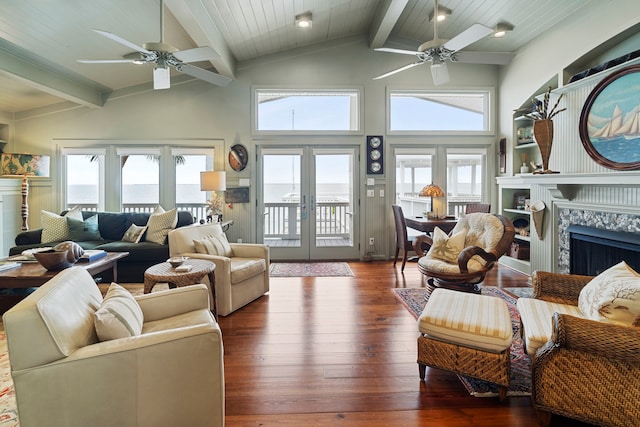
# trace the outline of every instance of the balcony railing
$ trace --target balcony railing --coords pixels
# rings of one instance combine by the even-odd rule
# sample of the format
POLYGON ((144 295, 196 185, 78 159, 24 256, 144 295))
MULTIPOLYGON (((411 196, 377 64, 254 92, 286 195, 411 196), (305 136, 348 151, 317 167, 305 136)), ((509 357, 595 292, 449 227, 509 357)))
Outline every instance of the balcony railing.
MULTIPOLYGON (((276 202, 272 203, 265 203, 264 220, 264 238, 277 238, 291 240, 296 240, 300 239, 300 229, 301 211, 299 202, 276 202)), ((348 238, 351 233, 351 224, 352 220, 348 202, 341 202, 332 201, 328 202, 318 202, 315 207, 316 233, 316 237, 335 237, 348 238)))
MULTIPOLYGON (((180 203, 175 205, 178 210, 191 212, 195 222, 201 219, 206 219, 206 206, 202 203, 180 203)), ((158 205, 157 203, 149 204, 142 204, 124 204, 122 208, 122 212, 145 213, 152 213, 158 205)), ((79 206, 82 211, 98 211, 98 204, 72 204, 68 209, 74 206, 79 206)))

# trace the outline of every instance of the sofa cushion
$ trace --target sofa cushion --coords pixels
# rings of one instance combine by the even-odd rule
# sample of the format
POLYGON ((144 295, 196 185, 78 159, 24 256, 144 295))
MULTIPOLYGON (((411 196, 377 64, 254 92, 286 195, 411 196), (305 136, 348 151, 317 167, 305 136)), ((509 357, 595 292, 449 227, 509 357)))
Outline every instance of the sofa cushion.
POLYGON ((159 205, 153 214, 149 218, 147 225, 148 226, 145 238, 145 241, 158 243, 159 244, 165 244, 167 236, 169 232, 177 226, 177 212, 175 208, 165 212, 159 205))
POLYGON ((141 239, 148 227, 146 226, 140 226, 132 223, 122 238, 122 241, 127 242, 134 243, 138 243, 141 239))
POLYGON ((247 279, 263 273, 266 271, 266 262, 264 259, 242 258, 236 257, 231 259, 231 284, 240 283, 247 279))
POLYGON ((578 306, 585 318, 598 321, 605 321, 628 326, 640 326, 640 275, 631 268, 627 263, 623 261, 606 270, 594 278, 581 290, 578 300, 578 306))
POLYGON ((443 231, 439 227, 435 227, 433 235, 433 243, 428 252, 427 256, 449 262, 457 263, 458 256, 464 248, 466 230, 462 230, 456 233, 453 233, 450 237, 443 231))
POLYGON ((69 229, 66 218, 70 218, 82 221, 82 214, 78 207, 75 207, 67 212, 62 216, 52 212, 44 211, 46 210, 41 211, 41 220, 42 228, 41 243, 48 243, 69 240, 69 229))
POLYGON ((517 301, 517 307, 520 314, 523 327, 523 337, 528 355, 532 355, 550 339, 552 334, 552 317, 555 312, 562 314, 566 314, 582 318, 582 314, 577 306, 573 305, 554 303, 532 298, 519 298, 517 301))
POLYGON ((99 232, 98 216, 94 215, 83 221, 68 217, 66 219, 69 232, 68 239, 75 242, 84 241, 101 240, 102 238, 99 232))
POLYGON ((167 245, 162 245, 155 243, 142 241, 136 244, 122 241, 111 241, 97 246, 93 249, 101 249, 110 252, 129 252, 129 255, 120 261, 128 263, 142 261, 148 261, 158 263, 163 262, 169 257, 169 250, 167 245))
POLYGON ((100 307, 94 314, 95 329, 99 340, 104 341, 141 335, 144 320, 143 313, 139 305, 131 293, 121 286, 112 282, 100 307))
POLYGON ((225 234, 218 234, 209 236, 200 240, 194 240, 193 243, 197 254, 200 253, 228 257, 232 257, 233 253, 225 234))
POLYGON ((126 215, 119 213, 112 213, 106 212, 104 213, 98 213, 99 230, 103 239, 108 240, 121 240, 124 234, 127 230, 130 224, 128 217, 126 215))

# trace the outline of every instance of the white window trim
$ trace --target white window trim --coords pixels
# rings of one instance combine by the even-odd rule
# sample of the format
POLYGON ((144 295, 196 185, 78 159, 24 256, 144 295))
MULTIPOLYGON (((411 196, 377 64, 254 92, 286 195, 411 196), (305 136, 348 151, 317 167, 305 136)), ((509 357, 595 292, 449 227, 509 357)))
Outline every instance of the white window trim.
POLYGON ((363 122, 364 113, 363 108, 364 88, 361 86, 340 86, 336 86, 307 88, 296 86, 289 87, 285 86, 251 86, 251 128, 252 136, 256 137, 271 136, 299 136, 310 135, 314 136, 323 135, 364 135, 363 122), (316 92, 357 92, 357 117, 351 117, 351 121, 356 120, 356 129, 352 130, 293 130, 289 131, 285 130, 271 130, 267 131, 258 129, 258 108, 257 95, 259 91, 275 91, 307 93, 316 92))
POLYGON ((386 131, 388 135, 454 135, 477 136, 486 136, 495 134, 495 89, 492 87, 472 87, 461 89, 415 89, 391 87, 386 87, 386 131), (420 131, 412 130, 408 131, 396 130, 391 130, 391 96, 395 93, 409 93, 484 93, 488 95, 485 98, 485 106, 484 125, 487 130, 477 131, 453 130, 424 130, 420 131))

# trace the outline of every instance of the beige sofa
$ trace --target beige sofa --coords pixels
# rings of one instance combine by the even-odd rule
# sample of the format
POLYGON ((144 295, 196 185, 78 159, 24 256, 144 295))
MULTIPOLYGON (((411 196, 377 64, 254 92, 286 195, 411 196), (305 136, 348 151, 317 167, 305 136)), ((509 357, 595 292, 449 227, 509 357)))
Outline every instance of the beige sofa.
POLYGON ((100 291, 87 271, 79 266, 61 272, 3 315, 20 422, 21 427, 40 426, 216 426, 224 426, 224 379, 223 346, 221 332, 210 311, 208 291, 205 285, 196 285, 135 297, 144 315, 141 335, 99 342, 94 324, 94 314, 103 301, 100 291))
POLYGON ((216 264, 215 272, 216 283, 215 287, 217 314, 223 316, 227 315, 260 297, 269 290, 269 269, 270 263, 268 246, 260 244, 229 244, 220 224, 215 224, 194 225, 172 230, 168 236, 170 256, 184 256, 212 261, 216 264), (208 251, 199 243, 207 240, 216 242, 218 250, 216 252, 214 245, 204 245, 210 248, 208 251))

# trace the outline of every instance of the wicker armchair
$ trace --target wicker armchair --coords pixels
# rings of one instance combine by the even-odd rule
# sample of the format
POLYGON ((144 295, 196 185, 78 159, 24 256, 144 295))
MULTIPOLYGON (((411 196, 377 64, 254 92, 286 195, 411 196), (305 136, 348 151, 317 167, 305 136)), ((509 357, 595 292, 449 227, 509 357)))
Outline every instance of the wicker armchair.
MULTIPOLYGON (((640 337, 640 328, 630 327, 590 320, 557 312, 552 315, 552 335, 549 341, 537 350, 532 359, 532 402, 537 411, 542 425, 549 425, 552 413, 603 426, 640 426, 640 337)), ((593 277, 543 272, 534 272, 532 278, 534 293, 533 298, 553 303, 573 306, 577 305, 579 292, 593 277)), ((521 330, 526 335, 527 322, 524 318, 521 330)))

